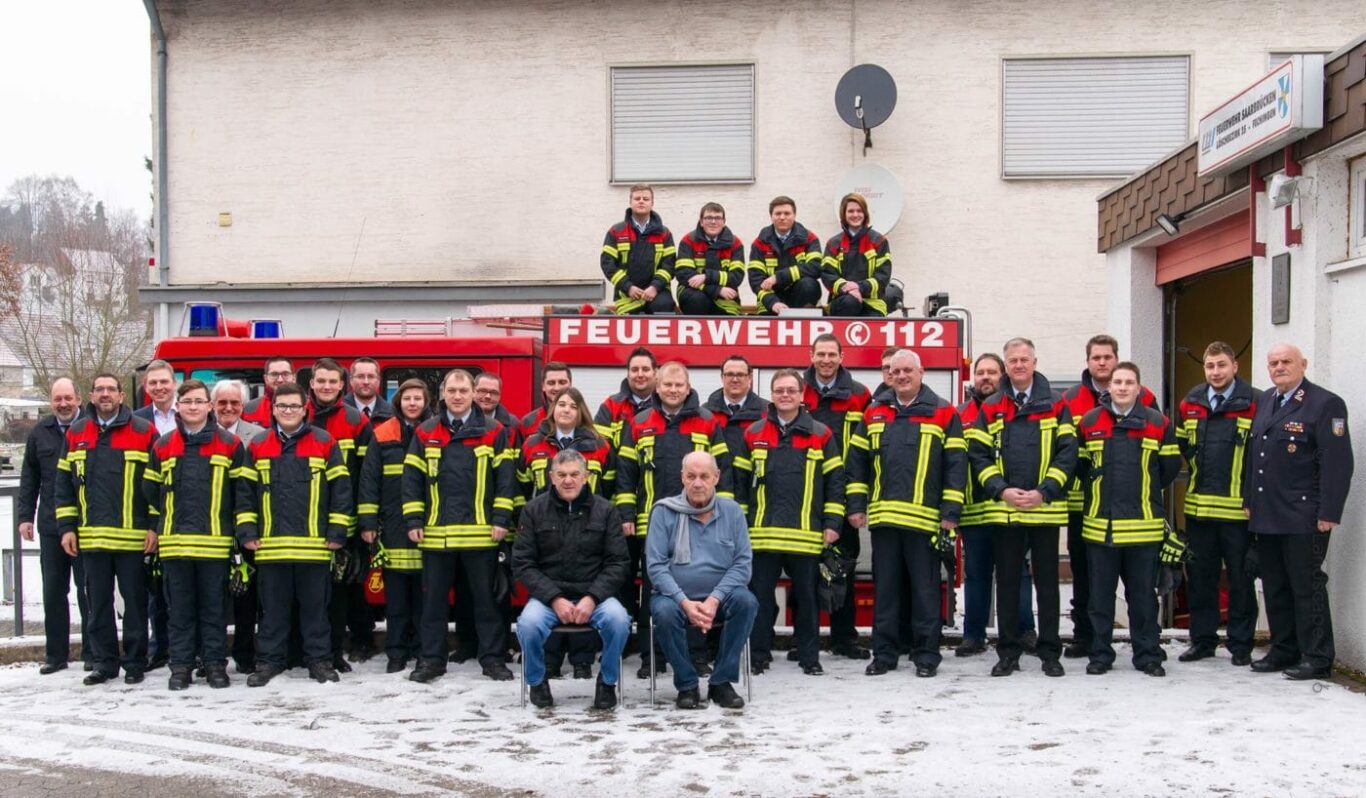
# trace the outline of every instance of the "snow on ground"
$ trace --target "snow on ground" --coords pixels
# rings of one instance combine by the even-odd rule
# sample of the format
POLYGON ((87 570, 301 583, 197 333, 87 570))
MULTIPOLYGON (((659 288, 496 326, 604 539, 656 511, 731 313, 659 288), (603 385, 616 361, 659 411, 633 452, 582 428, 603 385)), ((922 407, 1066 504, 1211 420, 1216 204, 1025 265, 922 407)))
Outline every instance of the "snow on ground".
POLYGON ((590 712, 592 681, 554 680, 555 709, 520 708, 517 683, 491 683, 469 663, 426 687, 383 672, 383 658, 359 666, 339 684, 317 685, 296 669, 264 688, 248 689, 239 675, 230 690, 212 691, 200 682, 182 694, 165 690, 166 670, 154 671, 143 685, 83 687, 79 668, 42 678, 32 664, 0 668, 0 764, 61 774, 61 769, 114 771, 139 784, 160 776, 170 784, 202 783, 214 794, 428 794, 573 796, 710 795, 1173 795, 1197 792, 1231 795, 1350 796, 1366 794, 1366 762, 1362 758, 1366 697, 1332 682, 1299 683, 1230 667, 1226 656, 1193 664, 1175 663, 1173 645, 1166 679, 1150 678, 1128 668, 1123 645, 1118 669, 1103 677, 1086 676, 1074 660, 1065 679, 1046 679, 1030 657, 1021 673, 999 680, 986 675, 994 657, 946 658, 937 679, 918 679, 907 666, 879 679, 863 676, 863 663, 825 658, 827 676, 807 677, 780 657, 774 670, 755 679, 753 703, 744 710, 675 711, 672 685, 661 681, 661 705, 653 709, 629 659, 625 706, 610 715, 590 712))

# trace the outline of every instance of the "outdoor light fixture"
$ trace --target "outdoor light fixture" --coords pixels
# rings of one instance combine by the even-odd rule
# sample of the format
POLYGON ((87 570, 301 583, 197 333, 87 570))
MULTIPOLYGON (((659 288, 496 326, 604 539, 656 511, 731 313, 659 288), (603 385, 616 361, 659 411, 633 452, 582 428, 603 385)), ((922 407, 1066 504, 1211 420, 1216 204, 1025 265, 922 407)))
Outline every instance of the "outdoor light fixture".
POLYGON ((1187 213, 1179 213, 1174 216, 1163 213, 1156 218, 1156 224, 1169 236, 1174 236, 1178 234, 1179 230, 1179 223, 1186 218, 1187 213))

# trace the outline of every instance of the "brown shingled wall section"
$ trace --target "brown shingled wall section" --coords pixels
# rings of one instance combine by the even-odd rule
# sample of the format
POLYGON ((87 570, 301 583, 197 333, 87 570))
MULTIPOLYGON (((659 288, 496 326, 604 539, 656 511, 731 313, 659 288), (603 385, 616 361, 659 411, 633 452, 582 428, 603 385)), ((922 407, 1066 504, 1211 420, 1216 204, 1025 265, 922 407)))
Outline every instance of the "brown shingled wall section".
MULTIPOLYGON (((1104 252, 1155 227, 1157 216, 1165 212, 1173 216, 1211 202, 1246 187, 1248 183, 1248 170, 1244 168, 1218 178, 1201 178, 1198 174, 1197 143, 1192 144, 1150 168, 1098 202, 1098 251, 1104 252)), ((1366 41, 1325 65, 1325 127, 1293 145, 1296 157, 1302 159, 1366 131, 1366 41)), ((1256 165, 1259 173, 1266 176, 1282 170, 1284 162, 1283 153, 1278 152, 1262 158, 1256 165)))

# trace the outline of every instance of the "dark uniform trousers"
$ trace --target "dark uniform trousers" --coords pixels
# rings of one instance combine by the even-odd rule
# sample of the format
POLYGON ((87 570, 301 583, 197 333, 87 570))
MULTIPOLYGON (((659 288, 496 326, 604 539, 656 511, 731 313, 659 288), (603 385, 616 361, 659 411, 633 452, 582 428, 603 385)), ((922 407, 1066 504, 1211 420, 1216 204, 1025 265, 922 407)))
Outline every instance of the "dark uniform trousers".
POLYGON ((1247 523, 1186 517, 1190 561, 1186 564, 1191 643, 1213 647, 1218 645, 1218 627, 1220 622, 1219 587, 1222 567, 1228 570, 1228 649, 1235 654, 1251 653, 1258 611, 1253 581, 1246 575, 1245 560, 1251 539, 1247 523))
POLYGON ((1271 649, 1268 656, 1279 663, 1290 664, 1302 661, 1316 668, 1331 668, 1335 657, 1331 617, 1326 587, 1327 576, 1322 567, 1329 545, 1330 533, 1257 535, 1257 546, 1269 625, 1271 630, 1271 649))
POLYGON ((756 663, 772 661, 771 651, 777 612, 775 589, 781 573, 786 570, 791 582, 788 596, 795 599, 794 616, 794 642, 800 664, 813 664, 819 661, 819 607, 815 583, 819 576, 819 559, 816 555, 763 551, 755 551, 753 557, 750 591, 757 597, 759 608, 751 635, 751 660, 756 663))
MULTIPOLYGON (((258 591, 258 579, 255 573, 241 595, 232 597, 232 605, 234 628, 231 656, 242 666, 241 671, 253 671, 256 661, 256 630, 260 615, 260 605, 258 591)), ((244 548, 241 553, 243 560, 255 569, 255 552, 244 548)))
MULTIPOLYGON (((830 615, 830 643, 832 647, 852 648, 858 644, 858 633, 855 626, 856 604, 854 589, 854 581, 851 574, 848 593, 844 604, 830 615)), ((845 520, 841 527, 837 545, 843 557, 853 561, 857 560, 861 552, 860 529, 852 526, 845 520)))
POLYGON ((147 591, 147 613, 150 629, 149 658, 153 660, 164 659, 169 656, 169 637, 168 633, 169 613, 169 605, 166 593, 166 584, 163 578, 158 589, 153 589, 150 585, 147 591))
POLYGON ((494 599, 493 590, 494 570, 497 566, 497 548, 451 551, 423 551, 423 597, 419 633, 422 661, 443 670, 446 666, 448 650, 447 636, 450 608, 447 597, 456 580, 458 570, 462 569, 469 588, 468 597, 478 641, 477 659, 481 664, 502 663, 506 649, 507 624, 494 599))
POLYGON ((1095 635, 1089 612, 1089 599, 1091 592, 1091 577, 1088 553, 1089 544, 1082 538, 1083 516, 1081 512, 1069 512, 1068 517, 1067 548, 1071 573, 1072 591, 1070 617, 1073 624, 1073 641, 1089 645, 1095 635))
POLYGON ((1055 526, 1013 524, 992 527, 993 555, 996 567, 997 595, 998 654, 1001 658, 1021 656, 1019 618, 1022 598, 1020 588, 1027 553, 1034 569, 1033 582, 1038 603, 1038 638, 1036 652, 1042 661, 1057 660, 1061 654, 1059 630, 1060 606, 1058 555, 1059 529, 1055 526))
POLYGON ((228 574, 228 560, 175 558, 163 560, 163 571, 169 608, 168 628, 169 660, 172 667, 194 667, 197 652, 205 665, 225 663, 227 654, 226 628, 227 624, 227 607, 225 587, 228 574))
POLYGON ((940 558, 931 546, 929 534, 892 528, 873 528, 871 532, 874 588, 873 658, 892 666, 899 658, 901 599, 902 590, 908 588, 911 595, 912 633, 910 657, 917 666, 937 667, 942 659, 939 649, 941 631, 940 594, 940 558))
POLYGON ((85 578, 84 560, 80 556, 72 558, 61 548, 60 537, 54 534, 39 534, 40 562, 43 586, 44 625, 46 642, 45 662, 49 664, 67 663, 70 653, 70 621, 69 592, 74 578, 81 628, 81 660, 93 663, 87 627, 89 609, 85 578))
POLYGON ((298 630, 301 638, 303 663, 331 663, 330 633, 327 612, 331 583, 330 565, 325 562, 272 562, 258 564, 259 598, 264 611, 257 636, 259 662, 284 668, 287 664, 292 612, 297 604, 298 630))
POLYGON ((146 576, 142 552, 87 551, 81 555, 84 565, 90 613, 86 628, 91 640, 91 654, 97 670, 107 675, 117 675, 121 663, 125 672, 136 674, 144 672, 147 664, 148 642, 147 595, 146 576), (124 603, 123 634, 123 651, 121 659, 113 598, 116 583, 124 603))
MULTIPOLYGON (((347 631, 349 627, 352 646, 366 648, 373 646, 374 617, 365 595, 364 579, 360 582, 334 584, 331 591, 328 609, 328 617, 330 628, 330 646, 334 659, 341 658, 347 639, 347 631)), ((361 562, 368 564, 368 546, 358 537, 348 538, 346 545, 352 558, 361 558, 361 562)))
POLYGON ((388 658, 405 660, 417 658, 420 654, 418 639, 418 623, 420 618, 423 598, 423 573, 419 571, 404 571, 386 568, 384 575, 387 626, 386 637, 386 654, 388 658))
POLYGON ((1140 670, 1151 663, 1164 661, 1167 657, 1159 642, 1160 631, 1156 593, 1160 544, 1147 544, 1108 546, 1088 542, 1085 547, 1091 576, 1089 614, 1094 634, 1091 641, 1090 660, 1112 666, 1116 657, 1112 644, 1116 589, 1122 577, 1124 585, 1133 655, 1131 664, 1140 670))

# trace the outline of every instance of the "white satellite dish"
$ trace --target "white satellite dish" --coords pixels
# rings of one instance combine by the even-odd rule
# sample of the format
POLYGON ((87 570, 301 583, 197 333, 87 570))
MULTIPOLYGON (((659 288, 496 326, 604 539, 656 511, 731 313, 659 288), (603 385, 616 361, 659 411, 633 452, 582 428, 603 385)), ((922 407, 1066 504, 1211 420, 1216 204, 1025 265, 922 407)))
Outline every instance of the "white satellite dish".
POLYGON ((835 220, 841 219, 839 204, 841 198, 851 192, 859 193, 867 199, 873 228, 884 234, 889 233, 898 221, 903 209, 905 197, 900 183, 886 168, 875 164, 866 163, 849 170, 839 183, 833 200, 835 207, 835 220))

